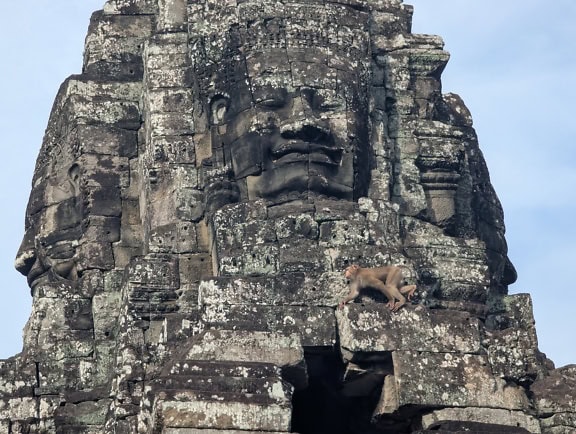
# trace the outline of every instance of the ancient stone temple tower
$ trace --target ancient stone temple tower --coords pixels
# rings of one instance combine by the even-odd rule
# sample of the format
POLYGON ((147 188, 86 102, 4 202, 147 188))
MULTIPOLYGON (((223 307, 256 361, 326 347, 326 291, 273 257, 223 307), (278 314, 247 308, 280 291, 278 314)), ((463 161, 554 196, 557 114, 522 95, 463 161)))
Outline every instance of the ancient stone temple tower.
POLYGON ((83 72, 66 80, 56 98, 36 168, 26 218, 26 233, 16 260, 17 269, 27 276, 34 302, 22 353, 0 363, 0 433, 101 433, 228 434, 251 433, 351 434, 451 432, 572 433, 576 430, 576 367, 555 368, 538 349, 529 295, 506 295, 517 274, 507 257, 502 210, 491 184, 467 108, 456 94, 442 94, 440 77, 449 57, 439 37, 411 33, 412 8, 397 0, 110 0, 92 17, 86 40, 83 72), (343 272, 351 263, 366 266, 401 265, 407 283, 417 285, 416 298, 397 312, 391 312, 384 297, 370 290, 340 310, 337 306, 348 291, 343 272))

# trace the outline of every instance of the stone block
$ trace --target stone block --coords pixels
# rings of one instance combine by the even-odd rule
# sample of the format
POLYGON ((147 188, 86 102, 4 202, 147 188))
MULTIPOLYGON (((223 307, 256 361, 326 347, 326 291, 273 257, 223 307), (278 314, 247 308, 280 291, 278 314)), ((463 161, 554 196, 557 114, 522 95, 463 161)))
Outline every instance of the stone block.
POLYGON ((112 243, 120 240, 121 222, 120 218, 116 217, 96 216, 90 216, 90 223, 84 233, 85 238, 89 240, 97 240, 100 242, 112 243))
POLYGON ((203 309, 202 320, 208 328, 221 329, 264 331, 279 333, 286 335, 293 334, 300 335, 303 347, 332 347, 336 341, 334 312, 333 308, 322 307, 290 306, 244 305, 205 305, 203 309))
POLYGON ((219 271, 219 274, 224 276, 237 275, 266 275, 278 273, 279 263, 279 249, 277 245, 273 244, 258 245, 256 248, 244 248, 241 250, 231 250, 219 251, 217 255, 219 271))
POLYGON ((281 375, 281 369, 276 365, 258 361, 252 362, 198 360, 179 360, 166 366, 161 373, 162 377, 168 377, 172 375, 183 376, 191 376, 193 375, 205 377, 214 377, 218 376, 229 377, 243 377, 260 378, 277 377, 281 375))
POLYGON ((138 104, 141 98, 142 88, 140 83, 124 82, 109 82, 99 79, 95 79, 82 75, 71 75, 64 83, 60 90, 57 99, 57 107, 60 108, 64 107, 66 102, 71 96, 76 95, 90 101, 94 100, 98 101, 101 97, 105 101, 115 101, 119 103, 125 101, 138 104))
MULTIPOLYGON (((37 408, 38 402, 36 398, 28 397, 21 397, 23 398, 0 399, 0 420, 10 420, 14 421, 31 420, 35 418, 37 414, 37 408)), ((9 433, 11 431, 5 431, 9 433)))
POLYGON ((67 403, 56 410, 55 417, 55 421, 56 425, 79 425, 83 426, 98 425, 102 426, 105 422, 107 412, 111 402, 108 398, 103 400, 84 402, 76 404, 67 403))
POLYGON ((188 342, 184 344, 182 353, 184 359, 195 360, 205 360, 251 362, 255 361, 274 364, 282 368, 286 379, 299 389, 305 387, 307 380, 306 367, 300 338, 297 334, 286 335, 270 332, 219 330, 208 330, 190 338, 188 342))
POLYGON ((209 429, 185 428, 166 428, 163 430, 163 434, 248 434, 252 433, 257 434, 283 434, 276 431, 275 432, 265 431, 267 432, 261 431, 231 430, 209 429))
POLYGON ((117 155, 123 157, 134 157, 137 152, 137 136, 136 132, 106 125, 79 125, 75 131, 75 139, 78 144, 80 154, 117 155))
POLYGON ((375 415, 391 414, 396 410, 390 403, 397 399, 399 409, 405 406, 418 407, 476 407, 511 410, 526 411, 530 406, 524 389, 515 385, 493 377, 487 357, 479 355, 448 353, 434 353, 410 351, 393 351, 394 381, 389 389, 384 389, 380 402, 375 411, 375 415), (426 377, 433 379, 429 384, 422 380, 426 377))
POLYGON ((98 187, 86 189, 83 193, 83 197, 85 212, 90 215, 114 217, 120 217, 122 212, 121 192, 120 185, 115 186, 103 187, 102 188, 98 187))
MULTIPOLYGON (((172 112, 181 113, 186 113, 191 117, 193 109, 193 99, 192 90, 184 88, 180 89, 169 89, 153 89, 147 92, 147 102, 150 106, 149 113, 168 113, 172 112)), ((164 64, 165 68, 168 65, 164 64)))
POLYGON ((82 331, 91 330, 93 326, 92 315, 91 300, 79 297, 58 299, 54 297, 47 296, 36 299, 34 308, 35 312, 34 316, 29 322, 28 327, 43 333, 62 331, 82 331))
POLYGON ((198 251, 196 236, 195 225, 190 222, 180 222, 176 222, 167 224, 162 226, 156 227, 150 232, 149 247, 151 253, 192 253, 198 251))
POLYGON ((139 286, 150 288, 165 289, 176 289, 180 286, 178 264, 177 260, 171 255, 151 255, 147 257, 139 257, 133 258, 128 271, 128 281, 132 284, 139 286))
POLYGON ((209 253, 197 253, 195 254, 184 254, 179 256, 179 263, 180 279, 182 283, 197 283, 212 276, 213 276, 212 263, 209 253))
POLYGON ((249 221, 259 220, 263 221, 267 220, 268 214, 266 203, 264 200, 255 200, 253 201, 233 204, 225 206, 216 212, 213 219, 213 226, 216 230, 219 228, 232 228, 231 223, 241 223, 249 221))
POLYGON ((47 395, 52 395, 61 393, 65 390, 79 390, 88 389, 94 387, 94 375, 96 372, 96 364, 93 358, 85 356, 73 358, 74 354, 72 354, 63 359, 58 359, 54 358, 38 363, 38 387, 35 388, 34 392, 36 396, 47 395))
POLYGON ((147 127, 148 127, 151 135, 156 136, 168 136, 189 135, 193 134, 195 129, 193 117, 188 112, 157 112, 149 114, 147 127))
POLYGON ((549 375, 534 382, 530 388, 538 413, 543 416, 548 416, 553 413, 576 413, 576 365, 568 365, 552 371, 549 375))
POLYGON ((306 213, 304 214, 299 214, 284 216, 275 219, 275 230, 278 240, 290 240, 292 243, 295 239, 304 238, 314 240, 318 239, 319 232, 319 228, 318 224, 311 215, 306 213))
POLYGON ((79 157, 77 161, 81 171, 82 185, 92 189, 115 187, 123 186, 127 187, 129 183, 128 177, 129 175, 129 162, 127 157, 121 157, 113 155, 86 154, 79 157))
POLYGON ((251 221, 241 221, 231 218, 228 222, 229 226, 224 226, 220 225, 216 227, 214 239, 216 247, 219 251, 224 250, 229 250, 240 249, 247 246, 258 246, 265 244, 276 242, 276 235, 274 223, 270 221, 253 220, 251 221))
POLYGON ((464 312, 441 310, 431 310, 421 306, 406 305, 397 312, 393 313, 383 304, 375 304, 365 305, 352 303, 347 305, 341 310, 337 310, 336 314, 341 350, 344 357, 349 360, 353 358, 355 353, 385 352, 401 350, 446 353, 467 353, 478 354, 481 349, 480 341, 479 320, 464 312))
POLYGON ((149 70, 146 76, 146 84, 150 89, 171 88, 182 88, 191 87, 193 83, 192 84, 193 71, 191 67, 188 66, 174 69, 153 69, 149 70))
POLYGON ((204 217, 205 211, 205 197, 203 192, 195 188, 190 188, 182 187, 177 190, 175 201, 176 213, 176 217, 181 220, 192 222, 199 222, 204 217))
POLYGON ((328 272, 326 273, 293 273, 268 276, 257 276, 249 278, 243 276, 219 277, 201 282, 199 290, 200 294, 200 304, 205 305, 217 305, 221 304, 240 305, 298 305, 336 307, 341 299, 348 291, 345 281, 340 273, 328 272))
POLYGON ((284 396, 283 400, 290 401, 292 387, 282 381, 279 375, 272 378, 233 377, 225 376, 201 376, 197 375, 185 376, 170 375, 170 376, 159 381, 158 387, 164 391, 192 390, 196 392, 243 394, 257 394, 263 396, 267 396, 271 398, 284 396))
POLYGON ((77 270, 80 272, 90 269, 110 270, 114 268, 115 264, 114 260, 114 256, 111 243, 106 241, 102 242, 85 242, 80 245, 77 251, 77 270))
POLYGON ((128 130, 137 130, 141 125, 139 105, 135 102, 102 97, 98 99, 77 95, 70 95, 63 109, 62 115, 68 118, 71 125, 84 125, 97 123, 109 125, 128 130))
POLYGON ((282 273, 307 272, 318 273, 329 271, 331 266, 329 255, 325 254, 325 248, 321 246, 314 240, 303 239, 295 243, 284 243, 280 245, 279 252, 279 258, 278 271, 282 273))
POLYGON ((280 430, 287 433, 290 429, 291 415, 291 404, 282 399, 276 400, 258 395, 223 393, 204 393, 187 390, 168 392, 162 392, 155 402, 153 410, 154 418, 164 429, 171 428, 197 428, 225 430, 264 431, 280 430))
POLYGON ((36 368, 33 363, 29 364, 20 363, 17 357, 5 360, 0 360, 0 399, 7 398, 15 398, 32 396, 34 386, 36 385, 36 368))
POLYGON ((163 32, 185 31, 188 23, 187 16, 187 4, 186 0, 161 0, 159 3, 159 14, 157 26, 158 31, 163 32))
POLYGON ((118 307, 121 302, 121 292, 107 292, 96 295, 92 300, 92 313, 94 320, 94 338, 97 340, 103 340, 110 339, 117 324, 118 318, 120 313, 118 307))
POLYGON ((275 364, 282 367, 300 365, 303 361, 303 352, 299 336, 294 334, 286 336, 278 333, 222 330, 208 330, 190 339, 185 355, 185 359, 196 360, 212 360, 245 362, 256 361, 275 364))
POLYGON ((120 243, 115 243, 113 246, 113 253, 115 261, 115 269, 125 269, 129 264, 134 257, 143 255, 142 248, 128 245, 128 246, 123 245, 120 243))
MULTIPOLYGON (((85 64, 83 75, 94 80, 100 80, 117 83, 122 82, 133 82, 141 85, 144 74, 144 68, 141 55, 139 51, 134 50, 134 52, 124 52, 111 57, 102 56, 100 52, 91 58, 86 58, 90 63, 85 64)), ((130 47, 133 49, 138 45, 130 47)))
POLYGON ((137 15, 141 14, 146 15, 157 13, 157 2, 153 0, 108 0, 105 4, 103 9, 105 14, 114 14, 137 15))
POLYGON ((494 374, 502 378, 508 379, 520 383, 530 383, 544 372, 544 356, 538 350, 538 346, 535 334, 526 329, 512 328, 502 330, 488 331, 484 343, 486 345, 489 358, 494 374))
POLYGON ((496 424, 509 427, 509 429, 516 428, 520 428, 530 433, 535 434, 541 433, 539 420, 534 417, 518 411, 513 411, 501 409, 483 408, 447 408, 432 411, 422 416, 422 427, 425 429, 432 429, 435 424, 448 421, 456 421, 486 424, 496 424))
MULTIPOLYGON (((200 323, 200 313, 199 309, 192 307, 183 307, 180 305, 177 313, 169 313, 163 320, 162 341, 169 342, 177 342, 178 344, 184 340, 197 333, 203 327, 200 323)), ((181 296, 179 300, 183 300, 181 296)))
POLYGON ((576 412, 561 412, 548 417, 541 417, 540 422, 542 429, 542 434, 573 434, 576 430, 576 412))
POLYGON ((153 135, 155 136, 150 137, 150 146, 149 144, 154 161, 161 162, 167 162, 179 164, 195 164, 196 160, 195 143, 195 136, 189 135, 159 136, 153 135))
POLYGON ((338 247, 354 245, 366 245, 368 240, 368 235, 366 223, 364 219, 357 221, 334 221, 324 222, 320 224, 320 244, 331 247, 338 247))
MULTIPOLYGON (((137 226, 141 225, 140 213, 140 209, 138 200, 133 199, 123 198, 122 205, 122 212, 121 221, 122 229, 124 229, 123 226, 137 226)), ((143 238, 141 234, 138 238, 139 239, 143 238)))

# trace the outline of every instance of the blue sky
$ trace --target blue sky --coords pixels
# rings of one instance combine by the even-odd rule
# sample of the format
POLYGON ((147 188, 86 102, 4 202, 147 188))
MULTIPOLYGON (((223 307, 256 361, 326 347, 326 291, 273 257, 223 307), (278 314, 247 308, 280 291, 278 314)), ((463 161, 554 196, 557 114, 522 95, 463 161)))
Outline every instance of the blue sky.
MULTIPOLYGON (((572 0, 555 0, 552 7, 548 0, 406 0, 415 7, 413 32, 441 35, 452 57, 443 75, 443 91, 459 94, 470 108, 493 183, 504 207, 510 256, 519 273, 519 281, 510 288, 511 293, 529 292, 533 297, 540 347, 558 366, 576 362, 576 294, 570 270, 576 257, 576 232, 572 218, 576 213, 576 145, 576 113, 574 108, 576 99, 576 2, 572 0)), ((7 2, 0 17, 0 51, 2 55, 0 70, 0 145, 4 162, 0 175, 0 201, 4 209, 0 217, 0 274, 3 278, 0 296, 0 358, 6 358, 20 351, 22 330, 30 312, 31 298, 24 278, 13 269, 13 260, 22 236, 24 215, 34 165, 53 100, 60 83, 69 75, 81 71, 83 43, 91 12, 102 7, 105 0, 32 0, 28 2, 7 2)))

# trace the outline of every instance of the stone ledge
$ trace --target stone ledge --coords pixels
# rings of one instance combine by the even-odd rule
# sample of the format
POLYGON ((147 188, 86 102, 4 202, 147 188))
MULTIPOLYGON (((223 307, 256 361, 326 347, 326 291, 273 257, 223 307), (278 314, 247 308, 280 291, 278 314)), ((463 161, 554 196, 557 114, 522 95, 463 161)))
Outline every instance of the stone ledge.
POLYGON ((423 351, 437 353, 463 353, 478 354, 481 350, 480 341, 479 320, 464 312, 444 310, 431 310, 421 306, 407 305, 394 314, 383 304, 372 304, 368 305, 354 304, 349 304, 342 310, 336 310, 336 316, 342 354, 345 359, 351 360, 355 353, 384 352, 402 350, 423 351))
POLYGON ((290 402, 279 404, 263 398, 257 395, 241 394, 200 394, 187 390, 183 390, 159 397, 154 406, 154 419, 162 420, 164 428, 208 428, 264 431, 279 430, 287 432, 290 430, 291 414, 291 407, 290 402))
POLYGON ((204 305, 215 305, 222 304, 239 305, 243 304, 260 305, 296 305, 321 306, 336 307, 341 299, 348 291, 345 280, 341 272, 311 273, 305 273, 298 272, 283 274, 248 278, 244 277, 220 277, 201 282, 199 290, 199 304, 204 305))
POLYGON ((261 331, 280 333, 285 335, 296 334, 300 336, 304 347, 333 347, 336 342, 335 321, 333 308, 325 307, 250 305, 203 305, 202 320, 208 328, 261 331))
POLYGON ((539 422, 535 417, 527 415, 521 412, 500 409, 478 408, 447 408, 445 409, 435 410, 427 414, 422 417, 422 425, 424 429, 432 429, 435 424, 445 421, 461 421, 477 423, 506 425, 512 428, 518 427, 528 431, 534 434, 539 434, 541 431, 539 422))

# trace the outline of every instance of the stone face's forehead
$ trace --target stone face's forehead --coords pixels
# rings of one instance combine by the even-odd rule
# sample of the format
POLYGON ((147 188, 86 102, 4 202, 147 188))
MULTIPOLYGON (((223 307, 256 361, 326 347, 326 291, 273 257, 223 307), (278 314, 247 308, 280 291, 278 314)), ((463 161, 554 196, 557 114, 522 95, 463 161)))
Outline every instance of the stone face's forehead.
POLYGON ((363 1, 363 7, 355 7, 338 2, 325 2, 319 3, 312 1, 286 2, 253 0, 240 3, 217 0, 211 0, 198 4, 189 4, 189 32, 192 37, 219 33, 235 25, 244 24, 255 29, 264 29, 268 31, 267 37, 262 38, 259 42, 263 44, 266 39, 268 44, 281 43, 285 35, 289 36, 289 43, 298 43, 300 32, 304 30, 310 35, 312 29, 318 38, 326 38, 325 42, 336 42, 326 36, 332 33, 334 37, 339 30, 348 29, 366 31, 368 27, 369 9, 363 1), (323 27, 315 27, 308 29, 310 24, 321 23, 323 27))
POLYGON ((338 57, 318 48, 304 49, 270 49, 251 53, 245 58, 246 74, 253 88, 269 86, 292 88, 309 87, 334 90, 341 89, 353 82, 366 82, 365 74, 368 70, 367 61, 354 60, 349 58, 344 54, 338 57))
MULTIPOLYGON (((211 1, 199 5, 190 5, 189 29, 192 61, 199 76, 205 79, 225 82, 242 81, 242 75, 265 82, 271 79, 289 81, 291 75, 302 81, 301 85, 311 85, 317 87, 336 88, 336 71, 341 70, 355 73, 369 61, 370 36, 368 30, 370 15, 364 10, 339 3, 249 1, 232 5, 211 1), (312 69, 313 78, 306 78, 307 73, 312 69), (247 71, 243 73, 243 65, 245 61, 247 71), (315 68, 310 68, 310 64, 315 64, 315 68)), ((203 87, 211 87, 205 82, 203 87)))

